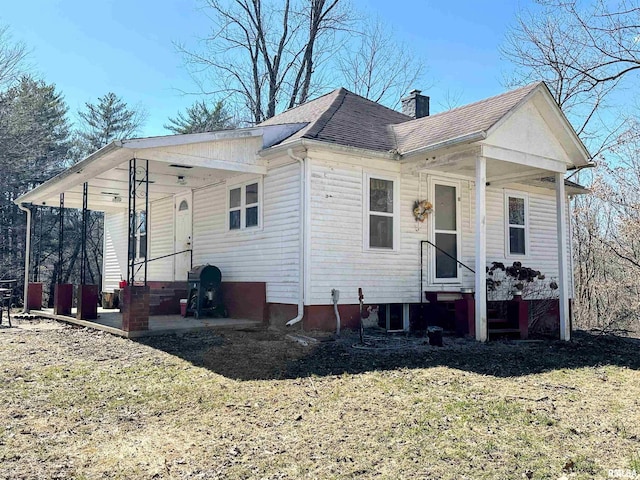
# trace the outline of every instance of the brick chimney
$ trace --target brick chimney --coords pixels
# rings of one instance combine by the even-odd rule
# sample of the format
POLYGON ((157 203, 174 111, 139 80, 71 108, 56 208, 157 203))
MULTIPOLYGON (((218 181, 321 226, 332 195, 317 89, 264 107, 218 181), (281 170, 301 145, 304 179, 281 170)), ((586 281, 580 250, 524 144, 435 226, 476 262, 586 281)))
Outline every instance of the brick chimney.
POLYGON ((430 98, 428 96, 422 95, 420 90, 414 89, 409 94, 407 97, 401 99, 402 107, 402 113, 415 118, 420 118, 429 116, 429 102, 430 98))

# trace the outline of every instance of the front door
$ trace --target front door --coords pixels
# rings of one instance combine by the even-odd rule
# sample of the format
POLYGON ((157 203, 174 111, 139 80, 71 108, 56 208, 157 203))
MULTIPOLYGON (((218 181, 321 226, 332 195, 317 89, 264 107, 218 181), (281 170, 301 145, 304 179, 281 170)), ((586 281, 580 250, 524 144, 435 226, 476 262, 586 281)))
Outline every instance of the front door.
POLYGON ((191 192, 175 196, 175 239, 174 252, 184 252, 174 255, 174 279, 177 281, 186 281, 188 272, 191 268, 191 252, 186 250, 191 250, 192 246, 192 195, 191 192))
POLYGON ((433 181, 432 190, 434 198, 434 217, 433 242, 437 247, 433 255, 434 260, 433 277, 434 283, 456 283, 460 282, 459 273, 459 266, 455 259, 459 259, 460 249, 458 195, 458 186, 454 183, 433 181))

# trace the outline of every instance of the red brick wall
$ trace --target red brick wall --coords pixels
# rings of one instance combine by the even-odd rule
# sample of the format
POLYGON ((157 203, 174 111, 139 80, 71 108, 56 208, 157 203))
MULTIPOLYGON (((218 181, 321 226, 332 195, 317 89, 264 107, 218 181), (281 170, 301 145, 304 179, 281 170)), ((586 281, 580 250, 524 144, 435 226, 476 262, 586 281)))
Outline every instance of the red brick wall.
POLYGON ((122 324, 123 331, 133 331, 148 330, 150 289, 150 286, 127 286, 123 288, 122 297, 122 313, 123 317, 122 324))

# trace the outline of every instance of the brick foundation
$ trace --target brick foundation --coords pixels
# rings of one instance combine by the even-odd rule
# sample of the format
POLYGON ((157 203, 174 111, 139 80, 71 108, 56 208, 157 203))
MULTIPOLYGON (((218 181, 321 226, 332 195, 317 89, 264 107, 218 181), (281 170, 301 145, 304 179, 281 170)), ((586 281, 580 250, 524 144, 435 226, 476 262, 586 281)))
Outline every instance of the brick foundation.
POLYGON ((236 318, 262 321, 267 323, 268 317, 268 309, 266 299, 266 282, 222 282, 222 291, 223 303, 228 312, 229 318, 236 318))
POLYGON ((180 308, 179 303, 180 299, 187 298, 187 282, 183 281, 148 281, 147 284, 150 288, 149 315, 175 315, 180 314, 180 308))
POLYGON ((122 292, 122 330, 127 331, 135 331, 148 330, 149 324, 149 312, 150 290, 150 286, 133 286, 127 285, 122 292))
POLYGON ((73 299, 73 284, 56 284, 54 292, 54 314, 59 315, 70 316, 72 307, 73 299))
POLYGON ((42 310, 42 303, 43 283, 29 283, 27 291, 27 310, 42 310))
POLYGON ((98 291, 98 285, 79 285, 77 292, 77 311, 76 318, 83 320, 93 320, 97 319, 98 291))
MULTIPOLYGON (((303 321, 303 330, 335 331, 336 327, 336 319, 333 305, 313 305, 309 306, 305 306, 305 311, 303 321)), ((337 306, 341 319, 341 329, 358 329, 360 321, 360 305, 349 305, 341 304, 337 306)))

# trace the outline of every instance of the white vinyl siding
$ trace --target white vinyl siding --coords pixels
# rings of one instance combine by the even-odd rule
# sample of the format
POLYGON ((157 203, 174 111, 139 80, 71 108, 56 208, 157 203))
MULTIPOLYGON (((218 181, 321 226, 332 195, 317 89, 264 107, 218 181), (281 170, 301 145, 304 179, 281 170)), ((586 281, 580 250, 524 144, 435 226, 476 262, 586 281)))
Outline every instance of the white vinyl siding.
POLYGON ((255 182, 255 176, 240 176, 219 184, 193 191, 193 266, 207 263, 217 266, 222 272, 223 281, 254 282, 267 282, 267 301, 274 303, 297 303, 299 295, 299 261, 300 165, 296 163, 270 169, 259 185, 264 190, 261 195, 262 221, 263 228, 252 228, 236 231, 227 231, 228 203, 228 185, 232 187, 236 185, 255 182))
POLYGON ((126 211, 113 213, 108 211, 104 215, 104 235, 103 268, 103 291, 108 292, 112 292, 117 289, 121 280, 127 278, 127 237, 128 233, 127 216, 126 211))
MULTIPOLYGON (((148 255, 149 260, 166 255, 172 255, 174 248, 174 201, 173 196, 150 203, 148 242, 149 240, 148 255)), ((159 281, 169 281, 173 280, 173 267, 174 257, 170 256, 162 259, 152 261, 148 263, 148 280, 159 281)))
POLYGON ((340 303, 358 304, 358 288, 362 288, 366 302, 387 303, 419 302, 419 240, 426 237, 427 228, 418 233, 412 211, 418 188, 418 178, 411 175, 399 175, 399 165, 389 162, 378 169, 371 166, 373 162, 362 161, 363 165, 344 165, 324 160, 311 160, 310 173, 310 213, 311 217, 310 240, 309 279, 307 304, 331 304, 331 288, 340 289, 340 303), (375 178, 397 178, 398 232, 393 235, 398 241, 396 251, 393 255, 384 250, 366 249, 365 237, 367 213, 364 174, 375 178))
MULTIPOLYGON (((447 180, 447 175, 440 172, 433 176, 426 174, 399 174, 399 216, 398 249, 395 255, 367 249, 363 232, 367 209, 363 174, 392 177, 400 168, 392 162, 375 161, 377 170, 371 166, 373 162, 363 159, 360 166, 352 159, 349 165, 331 159, 332 154, 316 154, 310 165, 310 253, 306 304, 331 304, 331 289, 341 290, 340 302, 358 304, 357 289, 362 288, 366 303, 420 303, 420 241, 431 239, 432 219, 418 225, 412 214, 415 199, 434 200, 428 186, 434 179, 447 180)), ((549 278, 558 278, 555 194, 552 190, 510 184, 510 190, 521 191, 528 196, 529 220, 529 253, 522 263, 543 273, 549 278)), ((448 179, 458 185, 459 208, 460 260, 473 269, 475 262, 475 188, 473 180, 452 177, 448 179)), ((487 256, 488 266, 493 260, 511 264, 515 259, 505 256, 505 189, 488 187, 486 197, 487 219, 487 256)), ((426 244, 423 248, 423 290, 438 291, 456 291, 461 287, 474 287, 474 274, 463 267, 459 268, 460 284, 450 285, 429 282, 433 278, 433 248, 426 244)))

